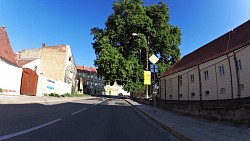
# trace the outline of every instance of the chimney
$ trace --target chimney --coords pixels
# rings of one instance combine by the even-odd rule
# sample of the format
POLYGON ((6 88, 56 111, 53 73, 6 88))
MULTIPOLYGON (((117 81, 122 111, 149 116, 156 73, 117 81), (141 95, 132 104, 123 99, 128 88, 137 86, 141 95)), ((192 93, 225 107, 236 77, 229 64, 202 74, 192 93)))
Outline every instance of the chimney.
POLYGON ((42 48, 46 47, 45 46, 45 43, 42 43, 42 48))
POLYGON ((85 68, 85 65, 83 63, 83 68, 85 68))

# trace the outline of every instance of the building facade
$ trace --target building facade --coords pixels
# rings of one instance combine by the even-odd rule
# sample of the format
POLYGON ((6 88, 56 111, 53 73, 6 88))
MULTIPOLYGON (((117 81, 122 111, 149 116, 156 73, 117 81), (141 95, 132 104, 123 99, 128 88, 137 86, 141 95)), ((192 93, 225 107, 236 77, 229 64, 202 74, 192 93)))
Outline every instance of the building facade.
POLYGON ((165 100, 221 100, 241 98, 250 97, 250 76, 250 29, 250 21, 248 21, 233 30, 226 33, 220 37, 205 45, 191 53, 185 56, 167 71, 161 75, 160 84, 160 99, 165 100))
POLYGON ((123 87, 119 85, 118 85, 115 81, 113 85, 109 85, 109 84, 104 86, 105 92, 104 90, 104 95, 113 96, 120 96, 118 95, 126 96, 130 96, 130 93, 124 90, 123 91, 123 87))
POLYGON ((102 78, 97 75, 97 71, 96 68, 83 66, 77 66, 77 80, 78 84, 77 87, 78 92, 87 94, 96 95, 102 95, 104 91, 104 83, 102 79, 102 78))
POLYGON ((16 55, 13 51, 9 40, 7 32, 5 27, 3 26, 4 27, 0 27, 0 87, 3 91, 4 94, 16 94, 16 95, 20 94, 20 89, 22 73, 22 68, 17 65, 16 59, 16 55))
POLYGON ((74 87, 76 86, 76 72, 77 72, 74 60, 70 46, 68 45, 47 46, 43 43, 41 48, 23 50, 18 53, 18 61, 21 66, 27 67, 33 70, 36 70, 38 74, 55 80, 64 82, 70 84, 74 87))

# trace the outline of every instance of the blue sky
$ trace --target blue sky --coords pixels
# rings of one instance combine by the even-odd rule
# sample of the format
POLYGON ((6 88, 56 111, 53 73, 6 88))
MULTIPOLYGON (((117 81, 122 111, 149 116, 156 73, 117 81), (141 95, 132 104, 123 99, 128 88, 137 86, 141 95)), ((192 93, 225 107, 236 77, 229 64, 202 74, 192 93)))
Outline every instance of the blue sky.
MULTIPOLYGON (((104 28, 104 25, 107 18, 113 12, 112 7, 113 0, 31 0, 0 0, 0 26, 6 26, 8 34, 13 49, 16 53, 20 50, 40 47, 43 42, 47 45, 51 45, 66 44, 71 46, 76 64, 81 65, 93 66, 93 61, 96 57, 92 48, 93 38, 90 34, 90 28, 95 27, 104 28)), ((180 47, 181 53, 181 57, 185 55, 213 40, 250 19, 250 0, 166 0, 162 0, 169 5, 170 23, 181 28, 182 36, 182 42, 180 47)), ((160 2, 157 0, 143 0, 146 5, 160 2)))

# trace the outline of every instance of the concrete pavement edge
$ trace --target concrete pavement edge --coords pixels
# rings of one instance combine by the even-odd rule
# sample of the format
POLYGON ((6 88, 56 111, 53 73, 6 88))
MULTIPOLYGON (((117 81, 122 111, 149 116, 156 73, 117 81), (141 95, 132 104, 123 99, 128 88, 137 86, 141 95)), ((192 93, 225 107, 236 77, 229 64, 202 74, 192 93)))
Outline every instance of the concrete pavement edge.
POLYGON ((177 131, 162 123, 161 121, 157 120, 157 119, 146 112, 137 107, 127 100, 125 99, 131 106, 145 115, 154 122, 165 130, 169 132, 169 133, 173 135, 182 141, 194 141, 194 140, 184 135, 177 131))

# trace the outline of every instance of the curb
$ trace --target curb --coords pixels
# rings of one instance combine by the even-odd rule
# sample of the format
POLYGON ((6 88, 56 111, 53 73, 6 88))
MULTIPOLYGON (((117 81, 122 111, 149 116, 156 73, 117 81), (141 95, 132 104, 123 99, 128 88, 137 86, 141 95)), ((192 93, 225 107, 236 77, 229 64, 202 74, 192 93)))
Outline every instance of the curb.
POLYGON ((59 102, 69 102, 79 100, 89 99, 87 98, 82 98, 76 99, 78 98, 73 98, 71 99, 55 99, 47 100, 49 99, 41 100, 27 101, 23 101, 15 102, 15 100, 11 101, 0 101, 0 104, 37 104, 41 103, 39 104, 44 103, 59 102))
POLYGON ((127 100, 125 98, 126 102, 127 102, 136 110, 140 111, 142 113, 152 120, 154 122, 167 131, 182 141, 194 141, 194 140, 184 135, 168 126, 164 124, 152 116, 146 112, 138 108, 127 100))

